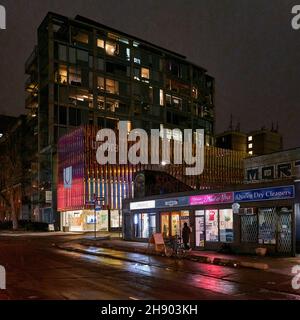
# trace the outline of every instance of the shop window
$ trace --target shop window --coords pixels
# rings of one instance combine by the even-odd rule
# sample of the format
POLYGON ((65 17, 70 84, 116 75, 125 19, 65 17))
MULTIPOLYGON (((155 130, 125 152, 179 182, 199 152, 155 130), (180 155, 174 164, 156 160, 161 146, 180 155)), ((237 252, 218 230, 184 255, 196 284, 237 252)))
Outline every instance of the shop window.
POLYGON ((168 238, 170 234, 169 229, 169 214, 162 214, 161 217, 161 232, 163 233, 163 237, 168 238))
POLYGON ((146 79, 150 79, 150 70, 147 68, 141 68, 141 77, 146 79))
POLYGON ((104 50, 105 45, 104 44, 104 40, 102 39, 97 39, 97 47, 99 48, 103 48, 104 50))
POLYGON ((225 209, 223 210, 219 210, 220 220, 220 242, 233 242, 233 213, 232 209, 225 209))
POLYGON ((115 94, 119 94, 119 85, 118 81, 117 81, 110 79, 106 79, 106 90, 108 93, 115 94))
POLYGON ((241 242, 250 243, 255 243, 257 242, 258 232, 258 228, 257 215, 244 215, 242 216, 241 217, 241 242))
POLYGON ((109 55, 113 56, 118 54, 118 46, 115 42, 109 41, 107 41, 105 47, 106 53, 109 55))
POLYGON ((117 210, 111 210, 110 215, 110 224, 111 228, 121 228, 122 226, 122 214, 117 210))
POLYGON ((151 231, 156 229, 155 226, 155 219, 151 218, 152 217, 148 214, 142 214, 144 213, 140 214, 135 214, 134 219, 134 234, 136 238, 141 238, 145 239, 149 238, 152 233, 151 231), (153 224, 154 222, 154 226, 153 224))
POLYGON ((181 231, 180 228, 180 215, 178 214, 172 214, 171 219, 171 235, 174 236, 180 236, 181 231))
POLYGON ((210 209, 212 210, 207 210, 205 211, 206 229, 206 241, 211 242, 217 242, 219 241, 219 237, 218 218, 218 210, 216 209, 210 209))
POLYGON ((258 217, 259 225, 258 242, 261 244, 276 244, 276 232, 277 218, 276 209, 274 208, 265 208, 263 209, 259 209, 258 217))

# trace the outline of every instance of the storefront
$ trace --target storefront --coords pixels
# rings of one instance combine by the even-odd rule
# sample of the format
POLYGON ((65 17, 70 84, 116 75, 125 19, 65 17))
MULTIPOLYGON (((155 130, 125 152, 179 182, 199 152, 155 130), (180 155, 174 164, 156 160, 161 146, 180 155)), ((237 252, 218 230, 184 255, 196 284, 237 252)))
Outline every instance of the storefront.
POLYGON ((95 210, 77 210, 73 211, 62 212, 61 217, 61 225, 63 230, 73 232, 87 232, 95 230, 95 223, 96 225, 96 231, 101 231, 118 230, 120 225, 122 225, 122 216, 119 212, 119 210, 105 210, 97 211, 95 216, 95 210))
POLYGON ((257 247, 266 247, 270 254, 289 255, 294 255, 296 251, 296 238, 298 239, 296 220, 299 215, 299 208, 295 184, 288 185, 271 185, 253 189, 241 189, 234 191, 203 193, 190 192, 172 195, 168 198, 153 197, 139 201, 124 201, 123 217, 124 240, 147 241, 154 232, 162 233, 165 238, 181 234, 184 223, 187 222, 192 231, 190 240, 192 248, 200 250, 217 250, 225 243, 229 244, 234 251, 241 253, 254 253, 257 247))

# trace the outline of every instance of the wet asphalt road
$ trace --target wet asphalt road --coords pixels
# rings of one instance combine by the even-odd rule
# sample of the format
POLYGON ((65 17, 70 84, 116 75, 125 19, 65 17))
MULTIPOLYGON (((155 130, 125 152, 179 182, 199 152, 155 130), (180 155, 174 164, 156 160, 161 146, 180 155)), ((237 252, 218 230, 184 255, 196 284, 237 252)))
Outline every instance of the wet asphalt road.
POLYGON ((48 300, 63 300, 67 299, 100 300, 138 299, 142 300, 163 299, 189 300, 226 299, 300 299, 300 291, 293 290, 291 284, 292 275, 274 273, 269 271, 264 271, 245 269, 236 269, 182 260, 172 260, 167 258, 117 252, 107 249, 103 249, 105 253, 113 255, 117 258, 101 257, 59 250, 52 246, 53 243, 59 243, 77 238, 77 236, 49 236, 45 237, 0 237, 0 265, 5 266, 7 274, 7 291, 11 299, 48 300), (124 256, 129 255, 137 262, 131 262, 120 260, 117 256, 124 256))

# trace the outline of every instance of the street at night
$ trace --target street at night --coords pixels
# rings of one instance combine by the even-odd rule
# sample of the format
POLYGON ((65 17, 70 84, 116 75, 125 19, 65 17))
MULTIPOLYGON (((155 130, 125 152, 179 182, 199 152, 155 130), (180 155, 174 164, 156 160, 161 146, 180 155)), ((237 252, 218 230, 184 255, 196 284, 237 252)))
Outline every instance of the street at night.
POLYGON ((220 266, 209 265, 195 262, 134 254, 135 263, 118 259, 118 256, 124 258, 130 253, 112 251, 106 248, 106 253, 116 258, 110 258, 98 257, 59 250, 53 247, 53 243, 60 243, 78 238, 80 236, 43 236, 25 237, 1 237, 0 263, 6 267, 7 273, 7 290, 10 299, 43 300, 53 299, 58 300, 78 299, 89 300, 137 300, 160 299, 165 300, 230 299, 300 299, 300 291, 293 290, 291 284, 292 274, 285 274, 289 270, 284 270, 281 274, 275 273, 270 270, 266 271, 245 269, 236 269, 220 266))

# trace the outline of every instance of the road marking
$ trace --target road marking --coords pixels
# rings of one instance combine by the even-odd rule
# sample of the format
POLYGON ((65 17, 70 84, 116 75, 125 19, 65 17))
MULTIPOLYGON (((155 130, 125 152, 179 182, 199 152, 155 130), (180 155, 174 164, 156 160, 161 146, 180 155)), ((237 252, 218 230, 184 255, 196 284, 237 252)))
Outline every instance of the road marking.
POLYGON ((129 299, 137 301, 137 300, 141 300, 140 299, 133 297, 129 297, 129 299))

